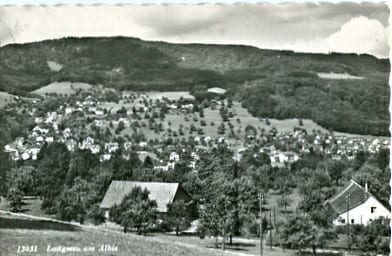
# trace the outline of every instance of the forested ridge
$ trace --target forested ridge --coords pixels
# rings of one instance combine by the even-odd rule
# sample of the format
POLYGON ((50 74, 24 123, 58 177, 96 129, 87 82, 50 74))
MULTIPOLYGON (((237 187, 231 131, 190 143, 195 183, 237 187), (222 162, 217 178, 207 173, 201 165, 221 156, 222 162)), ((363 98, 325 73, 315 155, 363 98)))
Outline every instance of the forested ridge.
POLYGON ((116 37, 112 38, 70 38, 45 41, 21 45, 10 45, 0 48, 0 90, 29 97, 30 92, 54 81, 78 81, 99 84, 124 90, 190 90, 194 95, 210 87, 220 87, 228 89, 228 93, 237 98, 254 116, 283 119, 288 118, 308 118, 331 130, 360 134, 389 135, 389 94, 388 77, 390 68, 388 59, 378 59, 369 55, 339 54, 314 54, 296 53, 289 51, 263 50, 253 47, 228 45, 170 44, 163 42, 150 42, 132 38, 116 37), (323 79, 318 76, 319 72, 329 73, 350 74, 364 79, 323 79), (47 61, 54 61, 64 67, 56 73, 48 68, 47 61))

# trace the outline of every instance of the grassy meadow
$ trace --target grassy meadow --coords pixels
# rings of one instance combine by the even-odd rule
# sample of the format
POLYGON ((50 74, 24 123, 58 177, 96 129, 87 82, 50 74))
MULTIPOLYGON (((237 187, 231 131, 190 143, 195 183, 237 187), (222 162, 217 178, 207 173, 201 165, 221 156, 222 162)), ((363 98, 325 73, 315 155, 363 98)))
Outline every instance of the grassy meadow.
POLYGON ((124 234, 92 228, 86 228, 82 229, 69 225, 11 217, 2 215, 0 218, 0 256, 9 256, 17 254, 18 246, 25 245, 36 245, 38 251, 29 255, 131 255, 190 255, 213 255, 211 256, 225 255, 221 252, 202 247, 189 245, 189 246, 172 243, 171 241, 158 239, 154 237, 149 237, 139 236, 132 234, 124 234), (61 246, 66 247, 76 247, 81 249, 82 253, 73 253, 47 252, 48 246, 53 247, 61 246), (101 247, 103 245, 109 245, 117 250, 113 249, 104 251, 101 247), (88 247, 91 251, 86 251, 88 247))
MULTIPOLYGON (((142 119, 138 121, 140 125, 138 131, 143 133, 149 139, 162 139, 170 136, 168 129, 178 134, 172 138, 178 138, 192 136, 200 136, 204 135, 213 138, 217 138, 223 135, 218 134, 218 127, 223 121, 219 111, 220 105, 213 109, 210 107, 204 109, 204 117, 200 117, 199 112, 191 113, 178 109, 171 109, 169 113, 165 116, 164 120, 156 119, 155 122, 162 123, 163 131, 158 134, 148 128, 148 119, 144 119, 144 113, 141 114, 142 119), (184 135, 179 135, 178 131, 182 124, 184 135), (198 130, 190 134, 190 128, 193 125, 198 130), (205 121, 205 126, 201 126, 201 121, 205 121), (199 129, 203 130, 201 134, 198 131, 199 129)), ((278 132, 292 132, 296 126, 304 129, 309 133, 316 131, 327 133, 327 129, 308 119, 302 119, 302 126, 299 125, 299 119, 280 119, 269 118, 267 123, 266 119, 254 117, 240 102, 234 101, 232 107, 228 110, 235 115, 228 119, 233 126, 233 130, 239 139, 243 139, 245 135, 245 128, 249 125, 255 127, 259 133, 264 129, 266 131, 276 128, 278 132)), ((190 92, 167 92, 169 91, 155 92, 145 92, 141 93, 139 98, 133 102, 121 100, 117 103, 111 102, 102 102, 98 107, 106 108, 113 114, 123 107, 130 111, 134 107, 138 109, 145 106, 139 102, 142 98, 153 99, 161 99, 164 97, 173 100, 179 99, 181 96, 188 97, 190 92)), ((360 135, 347 133, 335 132, 334 134, 338 136, 357 137, 364 137, 372 139, 377 138, 384 140, 390 138, 383 136, 360 135)), ((127 127, 119 133, 123 136, 133 134, 133 128, 127 127)), ((227 138, 230 132, 228 122, 225 122, 225 132, 224 136, 227 138)), ((116 128, 115 126, 111 128, 107 125, 104 129, 109 128, 113 135, 116 128)), ((135 120, 131 120, 133 123, 135 120)))
MULTIPOLYGON (((140 131, 145 134, 148 139, 163 138, 169 136, 168 129, 178 132, 181 125, 183 126, 184 136, 187 137, 190 135, 190 128, 193 124, 197 129, 201 129, 203 133, 199 135, 197 131, 192 133, 193 136, 202 135, 210 136, 212 138, 216 138, 222 136, 217 133, 218 126, 223 122, 219 112, 220 106, 213 109, 210 107, 204 109, 204 117, 200 117, 199 113, 185 113, 184 111, 176 109, 172 110, 166 115, 164 120, 156 119, 156 122, 161 123, 164 130, 158 134, 151 130, 147 127, 148 119, 138 120, 141 125, 140 131), (205 120, 205 126, 201 126, 201 120, 205 120), (144 122, 146 127, 141 126, 144 122)), ((233 126, 233 129, 240 139, 245 136, 245 128, 249 125, 253 126, 260 132, 263 128, 266 132, 274 127, 280 132, 288 132, 293 131, 294 127, 300 127, 298 119, 285 119, 281 120, 275 119, 269 119, 269 124, 266 123, 265 119, 257 118, 251 115, 246 108, 243 108, 239 102, 234 102, 230 110, 235 116, 228 119, 233 126)), ((106 102, 101 103, 100 106, 109 110, 113 113, 123 107, 131 111, 134 106, 138 109, 143 106, 137 99, 134 103, 122 101, 118 103, 106 102)), ((304 119, 301 128, 306 129, 309 134, 314 130, 318 130, 324 132, 328 131, 311 120, 304 119)), ((163 97, 174 98, 178 98, 179 94, 171 92, 153 92, 153 96, 149 95, 149 98, 160 99, 163 97)), ((121 132, 121 135, 132 134, 132 128, 128 127, 121 132)), ((225 124, 226 129, 224 135, 227 137, 230 131, 227 121, 225 124)), ((143 96, 148 95, 143 92, 143 96)), ((114 132, 115 128, 110 129, 114 132)))
MULTIPOLYGON (((38 198, 32 198, 24 198, 22 202, 22 206, 20 211, 19 212, 23 214, 31 215, 41 217, 52 218, 56 217, 55 216, 47 214, 44 213, 41 208, 42 201, 38 198)), ((9 210, 7 198, 1 197, 0 200, 0 210, 7 211, 9 210)))
MULTIPOLYGON (((210 238, 201 239, 197 237, 167 235, 163 234, 152 234, 145 236, 138 236, 130 233, 125 234, 113 231, 95 228, 82 228, 75 226, 58 223, 20 218, 16 218, 2 214, 0 214, 0 256, 9 256, 18 254, 18 246, 26 245, 33 246, 37 246, 37 251, 29 254, 34 255, 144 255, 174 256, 181 255, 193 256, 206 255, 216 256, 225 255, 259 255, 259 244, 257 240, 234 239, 232 245, 228 245, 226 251, 222 251, 214 248, 214 239, 210 238), (54 248, 59 246, 80 249, 81 253, 76 253, 48 252, 48 246, 54 248), (102 245, 110 245, 112 249, 103 250, 102 245)), ((285 256, 294 255, 293 251, 287 250, 283 251, 278 248, 266 248, 264 252, 272 256, 285 256)))
POLYGON ((75 93, 78 89, 85 90, 89 89, 93 86, 91 85, 86 83, 60 82, 53 82, 32 92, 32 93, 37 94, 43 96, 46 94, 54 93, 61 94, 71 94, 75 93))

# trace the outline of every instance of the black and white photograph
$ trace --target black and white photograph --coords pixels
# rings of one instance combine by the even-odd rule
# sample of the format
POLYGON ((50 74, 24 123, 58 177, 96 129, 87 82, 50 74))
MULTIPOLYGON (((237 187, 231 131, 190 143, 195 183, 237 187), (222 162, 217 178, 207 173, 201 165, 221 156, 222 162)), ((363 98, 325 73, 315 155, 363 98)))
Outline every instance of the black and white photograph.
POLYGON ((389 7, 386 2, 307 2, 213 3, 186 4, 176 3, 101 4, 15 5, 2 5, 0 0, 0 256, 30 255, 37 256, 73 255, 170 256, 373 256, 390 255, 391 217, 390 194, 390 112, 389 7))

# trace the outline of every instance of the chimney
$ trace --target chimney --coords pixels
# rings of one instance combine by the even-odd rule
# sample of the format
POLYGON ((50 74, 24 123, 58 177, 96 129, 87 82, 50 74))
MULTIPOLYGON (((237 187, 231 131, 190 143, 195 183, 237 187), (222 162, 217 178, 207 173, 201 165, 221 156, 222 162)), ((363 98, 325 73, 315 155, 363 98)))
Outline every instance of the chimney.
POLYGON ((365 193, 368 193, 368 183, 366 181, 365 186, 365 193))

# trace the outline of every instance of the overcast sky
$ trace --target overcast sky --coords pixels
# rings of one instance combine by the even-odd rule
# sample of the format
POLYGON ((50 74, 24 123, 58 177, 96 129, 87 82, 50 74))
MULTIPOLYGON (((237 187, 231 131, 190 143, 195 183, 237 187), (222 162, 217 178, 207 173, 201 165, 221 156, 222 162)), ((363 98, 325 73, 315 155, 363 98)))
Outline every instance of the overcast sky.
POLYGON ((384 3, 341 3, 337 4, 327 3, 288 3, 284 4, 238 4, 170 5, 78 6, 52 6, 48 7, 36 6, 25 7, 7 6, 0 7, 0 37, 1 45, 12 43, 22 43, 69 36, 130 36, 148 40, 160 40, 172 42, 188 43, 192 42, 205 43, 240 44, 252 45, 260 48, 277 49, 288 49, 305 52, 328 52, 332 51, 343 52, 369 53, 379 57, 387 57, 389 50, 388 44, 389 30, 388 20, 389 14, 389 8, 384 3))

